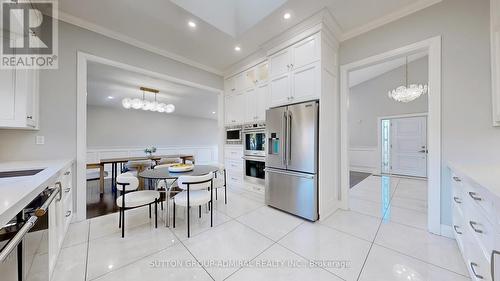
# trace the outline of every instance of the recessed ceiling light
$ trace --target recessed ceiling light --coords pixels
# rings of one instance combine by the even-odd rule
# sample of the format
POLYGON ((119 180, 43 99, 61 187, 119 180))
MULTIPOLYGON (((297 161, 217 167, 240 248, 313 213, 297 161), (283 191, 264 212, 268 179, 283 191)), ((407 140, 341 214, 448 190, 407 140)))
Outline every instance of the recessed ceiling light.
POLYGON ((290 19, 291 18, 291 14, 287 12, 287 14, 286 12, 283 16, 284 19, 290 19))
POLYGON ((112 96, 109 96, 106 98, 111 100, 115 98, 112 96))
POLYGON ((215 110, 214 112, 213 110, 212 114, 216 114, 215 110))
POLYGON ((240 50, 241 52, 241 47, 239 46, 235 46, 234 50, 239 52, 240 50))
POLYGON ((196 28, 197 25, 196 24, 194 21, 188 21, 188 26, 192 28, 196 28))

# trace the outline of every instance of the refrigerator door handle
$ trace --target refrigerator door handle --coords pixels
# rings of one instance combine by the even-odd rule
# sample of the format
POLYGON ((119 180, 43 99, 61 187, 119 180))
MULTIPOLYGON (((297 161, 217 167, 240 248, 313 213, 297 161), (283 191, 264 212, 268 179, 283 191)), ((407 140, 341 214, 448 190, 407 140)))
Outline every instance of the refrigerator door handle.
POLYGON ((297 172, 287 171, 278 170, 270 168, 265 168, 264 171, 266 172, 278 174, 293 176, 303 178, 310 179, 314 179, 315 177, 314 175, 301 173, 297 172))
POLYGON ((283 165, 287 165, 286 155, 287 143, 287 137, 288 139, 287 132, 287 112, 285 111, 283 115, 282 124, 282 131, 284 135, 282 139, 283 139, 281 143, 282 151, 282 161, 283 165))
POLYGON ((292 130, 292 112, 287 110, 288 114, 287 127, 287 146, 286 150, 287 154, 286 158, 287 160, 287 166, 290 165, 291 161, 291 144, 292 140, 291 136, 292 130))

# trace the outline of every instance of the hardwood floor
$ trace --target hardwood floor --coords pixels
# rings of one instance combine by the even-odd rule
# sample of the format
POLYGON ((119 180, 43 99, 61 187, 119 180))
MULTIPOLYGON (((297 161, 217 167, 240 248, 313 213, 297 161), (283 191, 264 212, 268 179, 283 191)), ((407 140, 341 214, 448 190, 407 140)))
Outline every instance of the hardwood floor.
POLYGON ((99 192, 99 181, 87 181, 87 219, 88 219, 112 213, 119 211, 115 203, 115 196, 112 192, 111 185, 111 179, 105 179, 104 195, 101 199, 99 192))

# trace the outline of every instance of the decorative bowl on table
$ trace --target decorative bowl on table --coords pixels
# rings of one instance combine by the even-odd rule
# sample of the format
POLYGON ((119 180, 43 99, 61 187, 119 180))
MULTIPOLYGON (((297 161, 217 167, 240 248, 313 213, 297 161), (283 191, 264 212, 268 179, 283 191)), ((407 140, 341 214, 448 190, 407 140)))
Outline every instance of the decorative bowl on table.
POLYGON ((194 169, 194 165, 192 164, 175 164, 177 165, 173 165, 167 168, 171 172, 188 172, 193 170, 194 169))

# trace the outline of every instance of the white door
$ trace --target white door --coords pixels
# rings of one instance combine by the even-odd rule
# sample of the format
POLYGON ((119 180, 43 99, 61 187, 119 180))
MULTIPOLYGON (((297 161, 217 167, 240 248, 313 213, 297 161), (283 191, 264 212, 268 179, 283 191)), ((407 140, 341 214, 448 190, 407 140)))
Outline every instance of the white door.
POLYGON ((412 117, 391 119, 391 146, 390 155, 391 153, 390 173, 401 175, 421 177, 427 177, 427 116, 420 116, 418 117, 412 117))

